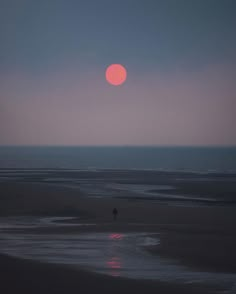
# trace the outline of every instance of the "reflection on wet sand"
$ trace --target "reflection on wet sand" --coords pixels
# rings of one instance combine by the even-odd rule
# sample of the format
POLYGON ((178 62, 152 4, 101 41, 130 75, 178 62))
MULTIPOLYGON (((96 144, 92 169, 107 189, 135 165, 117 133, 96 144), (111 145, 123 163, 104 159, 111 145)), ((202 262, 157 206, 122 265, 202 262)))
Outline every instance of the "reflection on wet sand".
MULTIPOLYGON (((226 288, 230 289, 235 286, 236 277, 234 273, 205 272, 191 269, 177 263, 173 260, 167 259, 156 254, 152 254, 146 249, 152 246, 159 246, 160 242, 160 237, 159 233, 142 232, 126 232, 122 233, 112 232, 71 232, 70 234, 65 226, 61 226, 61 230, 52 234, 42 233, 38 234, 33 232, 27 228, 18 228, 19 223, 25 225, 26 220, 23 216, 22 220, 18 218, 9 219, 11 227, 7 229, 2 225, 6 223, 4 218, 0 227, 0 252, 14 256, 29 259, 44 261, 51 263, 58 263, 76 266, 100 273, 107 274, 116 277, 123 277, 137 279, 144 279, 159 280, 165 282, 192 283, 208 283, 221 286, 225 285, 226 288)), ((50 226, 55 222, 50 222, 49 218, 44 219, 40 218, 40 223, 46 224, 49 220, 50 226)), ((30 224, 39 224, 37 219, 31 220, 30 224)))
POLYGON ((123 265, 121 257, 118 250, 120 246, 119 241, 120 243, 123 239, 124 235, 122 234, 117 233, 113 233, 109 235, 109 239, 113 242, 110 242, 110 252, 109 257, 106 263, 107 269, 108 267, 109 273, 110 275, 116 277, 120 276, 120 272, 122 269, 123 265))
POLYGON ((107 261, 107 266, 110 270, 109 275, 110 273, 110 275, 115 277, 120 276, 120 270, 122 266, 122 264, 119 257, 111 257, 111 259, 107 261))

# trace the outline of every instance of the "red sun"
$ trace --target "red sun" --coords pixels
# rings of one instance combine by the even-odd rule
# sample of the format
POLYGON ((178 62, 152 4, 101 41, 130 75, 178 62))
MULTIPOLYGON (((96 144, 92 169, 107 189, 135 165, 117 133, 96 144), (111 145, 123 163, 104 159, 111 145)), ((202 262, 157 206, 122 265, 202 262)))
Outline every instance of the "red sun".
POLYGON ((111 64, 106 70, 106 78, 107 82, 111 84, 112 85, 117 86, 123 84, 126 80, 127 76, 127 72, 125 68, 125 67, 120 64, 111 64))

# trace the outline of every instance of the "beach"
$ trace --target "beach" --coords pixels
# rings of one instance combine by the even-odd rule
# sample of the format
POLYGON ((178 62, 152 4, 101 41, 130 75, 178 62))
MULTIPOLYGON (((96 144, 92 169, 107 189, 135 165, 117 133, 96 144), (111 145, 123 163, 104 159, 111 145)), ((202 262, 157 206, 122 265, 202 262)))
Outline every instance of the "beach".
POLYGON ((7 256, 0 256, 1 278, 0 289, 2 293, 35 293, 39 294, 48 293, 86 293, 126 293, 130 292, 141 293, 189 293, 193 294, 202 293, 215 293, 211 287, 195 285, 193 286, 185 286, 176 284, 148 281, 139 281, 117 278, 113 278, 80 270, 76 269, 76 270, 62 266, 32 262, 33 261, 15 259, 7 256))
MULTIPOLYGON (((236 258, 235 249, 236 245, 235 230, 236 222, 235 205, 207 205, 197 204, 185 205, 175 202, 167 205, 166 201, 144 200, 136 190, 129 194, 126 189, 122 192, 116 192, 122 197, 87 197, 83 185, 81 190, 73 185, 43 182, 38 173, 33 180, 24 175, 19 179, 4 179, 0 184, 1 240, 0 244, 1 260, 1 286, 4 293, 14 293, 19 290, 28 293, 74 293, 80 291, 84 293, 92 293, 96 291, 103 293, 115 293, 135 291, 137 293, 212 293, 234 293, 235 286, 233 281, 236 276, 236 258), (111 254, 118 253, 120 259, 128 259, 123 264, 114 255, 108 263, 113 269, 113 274, 105 268, 95 267, 92 260, 81 262, 82 258, 74 259, 81 254, 81 247, 72 257, 68 258, 68 251, 64 262, 60 262, 60 255, 55 255, 59 261, 53 262, 47 257, 45 252, 53 252, 55 244, 60 244, 63 235, 64 245, 69 243, 72 252, 83 241, 93 236, 93 242, 87 242, 86 245, 96 249, 96 238, 101 250, 107 255, 107 246, 113 245, 111 254), (136 274, 142 276, 142 268, 153 263, 151 270, 153 276, 142 278, 137 277, 129 267, 128 258, 132 262, 131 256, 138 265, 139 258, 144 258, 136 274), (45 238, 50 235, 50 251, 44 251, 47 243, 42 243, 42 235, 44 242, 49 242, 45 238), (115 206, 118 210, 117 220, 113 221, 112 210, 115 206), (141 248, 137 242, 143 243, 143 239, 147 244, 141 248), (41 238, 35 250, 33 243, 41 238), (27 242, 29 250, 25 254, 24 247, 27 242), (135 255, 130 254, 127 248, 136 251, 135 255), (18 241, 22 238, 21 248, 16 241, 16 235, 18 241), (157 268, 155 268, 157 261, 161 261, 157 268), (157 273, 156 269, 161 271, 159 277, 157 273), (159 240, 153 243, 149 240, 159 240), (39 258, 39 247, 41 251, 39 258)), ((160 176, 158 184, 171 184, 162 181, 160 176)), ((94 260, 100 260, 96 250, 94 260)), ((90 175, 94 179, 94 172, 90 175)), ((88 255, 93 251, 89 250, 88 255)))

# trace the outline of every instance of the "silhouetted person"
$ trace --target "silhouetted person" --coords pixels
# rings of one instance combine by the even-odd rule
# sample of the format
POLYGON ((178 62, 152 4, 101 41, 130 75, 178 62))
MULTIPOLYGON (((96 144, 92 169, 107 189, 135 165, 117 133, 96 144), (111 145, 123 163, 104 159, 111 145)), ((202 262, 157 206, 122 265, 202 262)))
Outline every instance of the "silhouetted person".
POLYGON ((114 207, 112 214, 113 212, 113 219, 116 220, 118 212, 119 211, 115 208, 114 207))

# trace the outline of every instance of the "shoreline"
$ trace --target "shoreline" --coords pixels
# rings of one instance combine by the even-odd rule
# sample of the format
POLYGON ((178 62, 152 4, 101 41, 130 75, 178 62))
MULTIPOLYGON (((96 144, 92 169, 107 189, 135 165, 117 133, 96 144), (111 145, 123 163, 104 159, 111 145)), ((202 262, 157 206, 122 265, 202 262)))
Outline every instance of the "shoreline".
POLYGON ((56 190, 69 188, 79 195, 92 198, 121 199, 127 199, 130 201, 149 201, 178 206, 235 206, 236 202, 235 198, 236 192, 236 173, 202 173, 182 171, 133 170, 125 169, 117 170, 105 169, 91 170, 93 169, 84 170, 62 169, 34 169, 26 171, 23 169, 2 169, 0 172, 0 184, 8 183, 14 185, 17 183, 27 184, 35 184, 52 187, 56 190))

